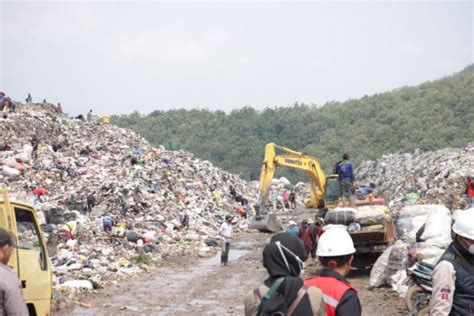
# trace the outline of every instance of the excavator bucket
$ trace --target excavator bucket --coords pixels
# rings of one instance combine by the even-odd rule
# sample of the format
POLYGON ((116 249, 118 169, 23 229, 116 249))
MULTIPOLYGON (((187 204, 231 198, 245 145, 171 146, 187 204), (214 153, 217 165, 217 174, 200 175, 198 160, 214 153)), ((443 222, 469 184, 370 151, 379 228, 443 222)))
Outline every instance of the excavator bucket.
POLYGON ((278 232, 282 230, 282 227, 280 223, 277 218, 276 214, 272 213, 268 213, 264 211, 265 210, 259 211, 256 207, 256 214, 252 219, 250 223, 250 228, 256 229, 262 232, 278 232))

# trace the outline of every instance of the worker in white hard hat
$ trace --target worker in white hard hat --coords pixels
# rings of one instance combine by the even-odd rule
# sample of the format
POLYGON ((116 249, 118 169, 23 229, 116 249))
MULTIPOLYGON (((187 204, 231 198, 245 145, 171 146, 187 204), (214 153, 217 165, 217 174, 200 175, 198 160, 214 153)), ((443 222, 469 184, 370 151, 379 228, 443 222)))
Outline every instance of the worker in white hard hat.
POLYGON ((474 315, 474 208, 460 212, 456 218, 452 228, 455 237, 453 241, 439 260, 432 273, 433 287, 430 315, 474 315))
POLYGON ((362 314, 362 308, 356 290, 351 286, 345 277, 348 275, 353 261, 353 255, 356 251, 352 240, 346 229, 342 228, 331 228, 324 232, 320 237, 316 254, 323 267, 323 269, 320 276, 307 278, 305 281, 305 286, 313 286, 317 287, 323 292, 326 310, 326 315, 330 316, 335 315, 342 316, 346 315, 357 316, 362 314))

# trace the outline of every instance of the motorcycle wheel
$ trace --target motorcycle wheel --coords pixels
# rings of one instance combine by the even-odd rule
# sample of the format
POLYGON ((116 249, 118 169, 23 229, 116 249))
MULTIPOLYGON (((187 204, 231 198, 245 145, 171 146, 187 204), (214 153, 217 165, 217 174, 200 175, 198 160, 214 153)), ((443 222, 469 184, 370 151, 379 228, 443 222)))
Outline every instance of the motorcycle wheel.
POLYGON ((425 307, 418 311, 416 315, 419 316, 428 316, 430 313, 430 306, 425 306, 425 307))
POLYGON ((406 306, 409 311, 412 311, 413 305, 414 302, 417 296, 422 290, 418 285, 414 284, 408 288, 405 300, 406 306))

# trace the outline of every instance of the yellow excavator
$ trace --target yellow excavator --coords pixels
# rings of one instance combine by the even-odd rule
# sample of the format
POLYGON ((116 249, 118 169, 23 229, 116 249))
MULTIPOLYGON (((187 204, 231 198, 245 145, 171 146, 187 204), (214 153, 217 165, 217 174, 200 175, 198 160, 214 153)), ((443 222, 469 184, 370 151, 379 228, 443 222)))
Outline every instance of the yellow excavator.
POLYGON ((255 208, 256 214, 251 226, 261 231, 274 232, 281 230, 281 226, 278 221, 275 214, 268 209, 268 200, 271 183, 277 167, 282 166, 306 171, 310 179, 309 183, 312 197, 304 201, 306 208, 312 208, 327 209, 334 208, 341 196, 340 184, 338 179, 338 175, 328 175, 327 177, 316 158, 294 150, 271 143, 265 145, 265 154, 260 176, 259 195, 259 201, 255 208), (275 150, 279 150, 283 154, 277 154, 275 150))

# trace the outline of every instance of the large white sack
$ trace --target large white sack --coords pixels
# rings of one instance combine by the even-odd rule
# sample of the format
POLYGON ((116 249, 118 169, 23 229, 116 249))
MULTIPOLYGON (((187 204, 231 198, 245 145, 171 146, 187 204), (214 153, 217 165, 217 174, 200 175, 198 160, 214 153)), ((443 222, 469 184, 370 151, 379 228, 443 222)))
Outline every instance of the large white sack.
POLYGON ((428 215, 425 225, 424 233, 421 235, 421 239, 426 241, 427 240, 436 237, 442 237, 446 238, 446 239, 450 237, 452 220, 451 219, 451 215, 449 210, 444 206, 439 206, 438 210, 433 212, 428 215))
POLYGON ((20 171, 14 168, 9 167, 5 165, 4 164, 2 171, 3 175, 11 177, 15 176, 19 176, 21 173, 20 171))
POLYGON ((440 256, 446 251, 437 247, 427 247, 422 249, 417 252, 417 256, 419 260, 434 259, 436 259, 440 257, 440 256))
POLYGON ((91 282, 87 280, 71 280, 63 283, 58 287, 63 288, 72 288, 85 289, 92 290, 93 288, 93 286, 91 282))
POLYGON ((5 165, 11 168, 15 168, 15 167, 17 164, 17 162, 15 158, 11 157, 7 158, 4 162, 4 166, 5 165))
POLYGON ((355 221, 359 223, 360 225, 365 226, 381 224, 384 224, 386 215, 388 213, 388 209, 384 206, 365 206, 367 207, 358 208, 355 214, 355 221))
POLYGON ((283 177, 282 176, 279 180, 281 184, 282 183, 284 185, 290 185, 291 183, 287 178, 283 177))
POLYGON ((451 237, 449 236, 440 236, 432 238, 431 238, 425 241, 428 246, 436 247, 441 249, 445 249, 449 246, 452 241, 451 237))
POLYGON ((387 278, 386 270, 387 270, 389 259, 390 254, 393 248, 393 246, 391 246, 387 248, 377 260, 374 265, 371 271, 370 276, 369 283, 371 287, 380 287, 386 284, 387 278))
POLYGON ((400 239, 407 241, 415 242, 416 238, 416 234, 420 228, 424 225, 427 219, 427 215, 419 215, 419 216, 408 218, 402 218, 397 220, 396 225, 397 233, 400 239))
POLYGON ((427 215, 433 212, 439 211, 440 209, 447 208, 443 205, 409 205, 404 207, 399 211, 398 216, 400 218, 413 217, 421 215, 427 215))
POLYGON ((397 240, 392 249, 390 253, 388 262, 386 270, 387 282, 390 285, 392 285, 392 281, 391 276, 395 274, 398 271, 402 269, 402 263, 405 258, 407 258, 408 252, 408 244, 400 240, 397 240))

